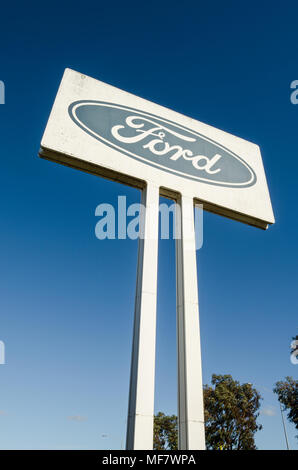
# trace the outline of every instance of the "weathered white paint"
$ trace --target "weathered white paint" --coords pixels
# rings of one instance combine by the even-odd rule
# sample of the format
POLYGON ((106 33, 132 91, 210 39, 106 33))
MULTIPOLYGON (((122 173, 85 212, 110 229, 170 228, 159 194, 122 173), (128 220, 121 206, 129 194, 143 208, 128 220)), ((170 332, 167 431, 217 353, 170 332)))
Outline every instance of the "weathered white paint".
POLYGON ((137 283, 127 435, 127 449, 152 449, 153 437, 155 347, 158 234, 158 194, 175 199, 181 209, 181 217, 177 223, 184 237, 176 242, 177 286, 178 387, 179 431, 179 449, 205 449, 203 400, 195 246, 193 203, 203 203, 204 209, 263 229, 275 222, 259 147, 252 143, 91 78, 66 68, 41 144, 40 156, 84 171, 134 186, 142 190, 142 199, 147 207, 156 204, 156 210, 147 212, 143 221, 145 236, 139 243, 137 283), (77 104, 83 100, 87 102, 106 102, 111 109, 133 108, 136 112, 123 122, 109 122, 109 114, 104 121, 109 138, 105 140, 84 123, 75 113, 77 104), (214 183, 224 151, 249 169, 251 177, 248 185, 242 187, 235 181, 231 186, 214 183), (194 154, 190 148, 197 137, 211 148, 215 141, 219 154, 194 154), (185 143, 175 147, 176 153, 167 155, 167 150, 173 145, 164 139, 174 135, 172 128, 168 136, 162 131, 165 126, 178 128, 176 137, 185 143), (205 179, 195 176, 191 179, 178 165, 181 161, 188 162, 192 172, 197 171, 200 176, 205 170, 205 179), (146 134, 135 118, 143 115, 152 120, 150 132, 146 134), (126 149, 124 145, 143 143, 142 152, 126 149), (135 134, 128 137, 122 133, 126 125, 126 130, 135 130, 135 134), (111 143, 115 137, 118 145, 111 143), (145 156, 144 150, 152 152, 145 156), (158 159, 168 157, 166 162, 158 159), (170 171, 164 168, 172 166, 170 171))
POLYGON ((194 204, 193 199, 182 195, 178 203, 176 221, 177 229, 182 236, 176 239, 176 284, 177 306, 178 380, 178 395, 179 449, 184 450, 205 449, 204 414, 200 338, 198 301, 196 255, 194 227, 194 204))
MULTIPOLYGON (((161 187, 165 190, 171 190, 189 197, 195 198, 196 202, 203 202, 205 209, 263 228, 274 222, 273 214, 259 147, 252 143, 143 99, 66 68, 44 135, 41 144, 40 156, 96 174, 141 187, 150 182, 161 187), (157 166, 152 166, 143 160, 133 158, 128 154, 97 139, 95 134, 81 127, 71 118, 68 110, 73 103, 81 100, 113 103, 118 107, 129 107, 144 113, 149 113, 175 125, 180 126, 181 132, 186 128, 204 137, 206 141, 212 141, 236 155, 253 170, 256 176, 256 183, 248 187, 236 187, 220 186, 197 180, 187 179, 179 171, 171 173, 157 166)), ((203 155, 201 159, 190 157, 189 165, 204 167, 210 172, 211 178, 218 169, 214 163, 217 157, 208 161, 203 155)), ((182 161, 188 158, 188 154, 179 153, 171 159, 173 165, 182 161)), ((155 164, 159 166, 168 156, 155 155, 155 164)), ((107 123, 110 127, 110 138, 112 138, 112 127, 116 135, 115 122, 107 123)), ((126 127, 125 121, 116 124, 126 127)), ((185 148, 192 142, 184 142, 185 148)), ((154 150, 153 145, 151 141, 151 150, 154 150)), ((120 134, 124 133, 122 127, 120 134)))
POLYGON ((140 218, 140 230, 143 236, 139 240, 139 244, 137 278, 133 340, 130 384, 126 449, 131 450, 149 450, 153 448, 154 391, 155 373, 156 314, 157 286, 158 244, 158 214, 159 192, 158 186, 149 184, 146 188, 142 190, 142 203, 146 209, 140 218))

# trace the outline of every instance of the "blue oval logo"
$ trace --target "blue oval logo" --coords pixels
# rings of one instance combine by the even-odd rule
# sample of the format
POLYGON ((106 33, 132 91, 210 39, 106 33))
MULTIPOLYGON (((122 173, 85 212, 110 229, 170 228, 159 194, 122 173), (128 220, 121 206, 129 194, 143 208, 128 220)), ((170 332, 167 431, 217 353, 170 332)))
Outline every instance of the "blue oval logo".
POLYGON ((160 117, 135 109, 125 106, 107 102, 82 100, 72 103, 69 107, 69 114, 72 120, 83 130, 103 143, 133 158, 160 169, 180 176, 210 184, 231 187, 245 187, 252 186, 256 181, 256 175, 252 168, 238 155, 223 146, 195 131, 160 117))

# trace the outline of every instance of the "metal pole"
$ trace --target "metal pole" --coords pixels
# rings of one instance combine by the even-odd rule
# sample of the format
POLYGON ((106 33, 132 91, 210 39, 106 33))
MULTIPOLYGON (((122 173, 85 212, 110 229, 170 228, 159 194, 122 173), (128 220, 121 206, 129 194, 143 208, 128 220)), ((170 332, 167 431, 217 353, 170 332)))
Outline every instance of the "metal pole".
POLYGON ((291 450, 289 448, 288 438, 285 424, 284 417, 281 405, 281 402, 280 404, 280 409, 282 418, 283 426, 285 437, 286 442, 287 450, 291 450))
POLYGON ((142 204, 146 209, 140 217, 140 232, 141 236, 139 240, 138 260, 133 340, 130 383, 128 415, 126 445, 126 450, 152 450, 153 446, 154 395, 155 367, 156 321, 157 281, 158 245, 159 187, 148 183, 146 188, 142 190, 142 204))
POLYGON ((183 450, 205 450, 204 406, 203 401, 203 388, 202 379, 198 300, 196 256, 194 221, 194 206, 193 199, 182 195, 176 206, 176 262, 177 322, 178 376, 178 449, 183 450))

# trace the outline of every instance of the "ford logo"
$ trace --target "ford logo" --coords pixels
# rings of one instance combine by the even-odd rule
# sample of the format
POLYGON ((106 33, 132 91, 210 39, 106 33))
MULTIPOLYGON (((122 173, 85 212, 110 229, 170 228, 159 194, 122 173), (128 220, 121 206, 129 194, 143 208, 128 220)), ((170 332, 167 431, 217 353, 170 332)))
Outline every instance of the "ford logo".
POLYGON ((170 173, 209 184, 240 188, 251 186, 256 183, 256 175, 252 168, 238 155, 218 143, 195 131, 155 115, 125 106, 107 102, 80 100, 72 103, 69 107, 69 114, 72 120, 83 130, 106 145, 130 157, 170 173))

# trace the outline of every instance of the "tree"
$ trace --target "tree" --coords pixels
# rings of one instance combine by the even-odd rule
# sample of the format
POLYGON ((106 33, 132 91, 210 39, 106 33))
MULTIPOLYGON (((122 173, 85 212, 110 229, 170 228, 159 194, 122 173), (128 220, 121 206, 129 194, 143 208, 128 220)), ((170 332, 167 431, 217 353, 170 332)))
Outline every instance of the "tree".
POLYGON ((287 419, 295 425, 296 429, 298 429, 298 381, 293 379, 292 377, 287 376, 284 381, 279 381, 275 384, 275 388, 273 390, 278 396, 279 402, 283 405, 284 411, 288 410, 287 419))
MULTIPOLYGON (((249 450, 256 449, 254 438, 254 434, 263 427, 257 424, 261 397, 257 390, 253 388, 251 384, 241 384, 233 379, 230 375, 212 375, 212 385, 215 387, 204 385, 205 428, 206 434, 206 445, 207 449, 219 449, 240 450, 245 449, 249 450)), ((168 449, 172 450, 177 449, 178 433, 178 425, 176 416, 167 416, 160 412, 155 416, 154 425, 154 449, 159 450, 168 449)))
POLYGON ((254 439, 254 435, 257 431, 262 429, 262 426, 257 424, 257 420, 259 412, 261 396, 257 390, 253 388, 252 384, 247 383, 241 384, 233 379, 230 375, 217 375, 213 374, 211 382, 214 388, 205 384, 204 389, 205 423, 206 437, 206 445, 207 449, 244 450, 251 450, 256 449, 254 439))
POLYGON ((177 416, 173 415, 172 416, 168 416, 161 412, 159 412, 154 418, 154 450, 177 450, 178 446, 178 431, 177 416))

